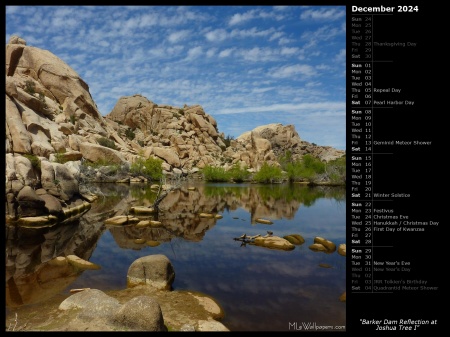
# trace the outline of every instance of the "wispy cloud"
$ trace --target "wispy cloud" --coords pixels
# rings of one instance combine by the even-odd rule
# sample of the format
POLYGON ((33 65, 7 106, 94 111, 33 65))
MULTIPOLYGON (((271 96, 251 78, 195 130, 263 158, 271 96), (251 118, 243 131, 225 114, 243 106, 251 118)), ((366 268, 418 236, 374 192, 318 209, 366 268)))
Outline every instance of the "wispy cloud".
POLYGON ((303 77, 310 77, 316 75, 316 71, 315 70, 312 66, 305 64, 297 64, 293 65, 290 65, 273 68, 269 71, 270 76, 274 77, 275 78, 291 78, 295 76, 301 75, 303 79, 303 77))
POLYGON ((307 9, 301 13, 300 18, 301 19, 302 19, 325 20, 330 21, 338 20, 344 18, 346 14, 345 12, 345 8, 341 7, 340 8, 330 7, 332 8, 322 7, 324 8, 312 9, 307 9))
POLYGON ((320 102, 318 103, 312 103, 290 104, 278 104, 259 106, 247 107, 239 108, 235 108, 231 110, 227 109, 221 110, 216 111, 216 114, 234 114, 256 112, 264 112, 285 111, 283 112, 303 111, 303 115, 313 115, 322 117, 331 115, 340 116, 345 115, 345 103, 339 102, 320 102))

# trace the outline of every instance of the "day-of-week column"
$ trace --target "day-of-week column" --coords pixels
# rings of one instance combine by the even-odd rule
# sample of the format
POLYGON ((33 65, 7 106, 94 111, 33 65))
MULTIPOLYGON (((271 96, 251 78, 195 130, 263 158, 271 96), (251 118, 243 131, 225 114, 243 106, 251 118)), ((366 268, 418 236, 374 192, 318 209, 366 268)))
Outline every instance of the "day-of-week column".
POLYGON ((372 159, 372 50, 372 15, 356 15, 351 17, 351 33, 350 37, 351 55, 350 79, 351 111, 349 118, 351 145, 350 185, 351 195, 351 251, 351 292, 372 292, 372 255, 373 251, 372 230, 372 159))

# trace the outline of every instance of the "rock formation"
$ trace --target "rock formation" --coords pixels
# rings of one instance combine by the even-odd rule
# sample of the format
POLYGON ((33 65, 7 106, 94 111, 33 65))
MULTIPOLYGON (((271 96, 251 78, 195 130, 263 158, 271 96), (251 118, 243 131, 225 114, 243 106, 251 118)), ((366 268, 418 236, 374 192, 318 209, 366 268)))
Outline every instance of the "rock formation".
MULTIPOLYGON (((49 51, 29 46, 19 36, 11 36, 6 48, 6 189, 7 221, 13 221, 23 217, 55 217, 60 220, 67 218, 68 210, 81 201, 92 200, 79 188, 81 163, 105 162, 127 168, 135 159, 152 157, 161 159, 164 174, 181 176, 198 170, 208 165, 229 168, 235 164, 245 166, 250 170, 256 171, 266 162, 272 165, 279 165, 278 160, 289 150, 293 160, 307 153, 326 161, 343 156, 346 152, 323 146, 319 146, 301 140, 293 125, 270 124, 258 127, 229 142, 219 130, 216 120, 205 112, 200 105, 177 107, 157 104, 140 95, 119 98, 113 110, 103 117, 89 93, 89 87, 72 68, 49 51)), ((89 178, 101 181, 115 181, 104 177, 108 174, 97 169, 89 178)))

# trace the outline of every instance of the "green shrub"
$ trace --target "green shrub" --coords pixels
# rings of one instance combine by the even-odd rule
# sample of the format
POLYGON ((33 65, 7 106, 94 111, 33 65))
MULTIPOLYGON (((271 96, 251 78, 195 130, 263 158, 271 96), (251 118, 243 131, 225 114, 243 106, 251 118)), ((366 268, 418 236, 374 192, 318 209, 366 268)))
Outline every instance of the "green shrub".
POLYGON ((41 169, 41 164, 40 160, 36 155, 30 154, 24 154, 23 156, 30 160, 31 163, 33 168, 40 171, 41 169))
POLYGON ((226 138, 223 139, 223 141, 227 149, 230 145, 231 141, 232 140, 235 138, 233 136, 227 135, 226 138))
POLYGON ((97 141, 99 144, 105 147, 111 148, 112 149, 116 149, 115 142, 112 140, 105 137, 100 137, 102 138, 98 138, 97 141))
POLYGON ((323 162, 319 159, 312 156, 312 155, 307 154, 303 156, 303 163, 306 168, 310 168, 311 169, 315 172, 319 174, 324 173, 325 171, 325 163, 323 162))
POLYGON ((67 162, 68 161, 65 156, 61 153, 55 153, 55 162, 58 163, 63 164, 67 162))
POLYGON ((246 180, 250 175, 251 174, 247 171, 247 167, 240 168, 242 167, 237 163, 235 163, 231 169, 229 171, 232 180, 236 182, 242 182, 246 180))
POLYGON ((30 94, 30 95, 34 95, 35 93, 35 83, 33 81, 29 80, 28 80, 26 81, 25 82, 25 86, 24 91, 30 94))
POLYGON ((131 129, 126 129, 125 134, 125 135, 129 140, 133 140, 135 138, 135 134, 133 130, 131 129))
POLYGON ((130 173, 137 175, 143 175, 153 180, 157 180, 163 177, 162 168, 162 160, 157 158, 151 158, 146 159, 139 157, 131 164, 130 173))
POLYGON ((92 162, 87 160, 83 160, 82 162, 82 166, 89 167, 95 168, 93 169, 99 168, 103 166, 109 166, 110 164, 111 163, 107 160, 102 158, 96 161, 97 162, 92 162))
POLYGON ((286 150, 288 151, 285 151, 284 155, 280 156, 278 160, 283 170, 287 170, 287 165, 292 162, 292 153, 290 150, 286 150))
POLYGON ((326 166, 326 171, 328 175, 329 180, 333 183, 336 184, 345 184, 346 180, 346 157, 344 156, 342 157, 334 160, 327 163, 326 166))
POLYGON ((216 182, 226 182, 230 180, 231 176, 230 172, 228 172, 222 167, 213 167, 208 165, 204 167, 202 171, 205 181, 216 182))
POLYGON ((72 124, 75 124, 76 120, 76 118, 74 114, 71 114, 70 116, 70 120, 72 124))
POLYGON ((257 173, 253 176, 253 180, 260 183, 272 183, 278 181, 279 181, 283 178, 283 174, 281 168, 275 166, 271 166, 265 162, 257 173))
POLYGON ((290 162, 285 165, 285 169, 288 175, 289 181, 304 181, 302 180, 310 181, 314 181, 315 177, 321 174, 325 173, 326 164, 319 159, 314 157, 309 154, 305 154, 301 160, 290 162))

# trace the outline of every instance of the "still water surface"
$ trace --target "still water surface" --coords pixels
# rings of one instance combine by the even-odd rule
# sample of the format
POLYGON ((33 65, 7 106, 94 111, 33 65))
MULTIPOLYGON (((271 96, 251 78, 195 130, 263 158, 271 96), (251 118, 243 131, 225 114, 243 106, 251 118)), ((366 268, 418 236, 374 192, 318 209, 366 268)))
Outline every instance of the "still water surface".
MULTIPOLYGON (((221 322, 232 331, 286 331, 312 324, 319 326, 346 326, 346 304, 338 299, 345 291, 346 262, 344 257, 335 252, 330 254, 309 250, 315 236, 319 236, 334 242, 337 246, 345 241, 345 188, 333 187, 309 187, 297 184, 264 185, 244 184, 211 184, 199 182, 186 184, 180 189, 169 194, 160 205, 162 211, 157 218, 165 226, 160 228, 137 228, 133 226, 110 227, 103 224, 106 218, 119 214, 126 214, 130 206, 149 205, 155 200, 156 195, 145 185, 119 185, 107 184, 94 187, 103 194, 79 222, 86 228, 99 228, 96 235, 83 234, 96 242, 84 248, 87 255, 81 257, 101 266, 101 270, 87 270, 70 282, 61 292, 68 295, 70 289, 88 287, 106 291, 126 288, 126 276, 130 264, 139 257, 155 254, 164 254, 170 259, 175 271, 174 290, 189 290, 201 292, 213 297, 223 308, 225 315, 221 322), (306 241, 291 251, 276 250, 250 245, 244 245, 232 239, 243 235, 265 235, 268 230, 281 237, 290 234, 301 234, 306 241), (161 242, 156 247, 135 243, 138 238, 161 242), (223 215, 222 219, 208 219, 197 216, 202 212, 223 215), (257 223, 256 218, 270 219, 274 224, 269 225, 257 223)), ((82 246, 82 235, 78 232, 72 236, 70 243, 78 242, 82 246)), ((54 256, 61 254, 55 249, 54 256)), ((66 246, 64 253, 69 253, 66 246)))

